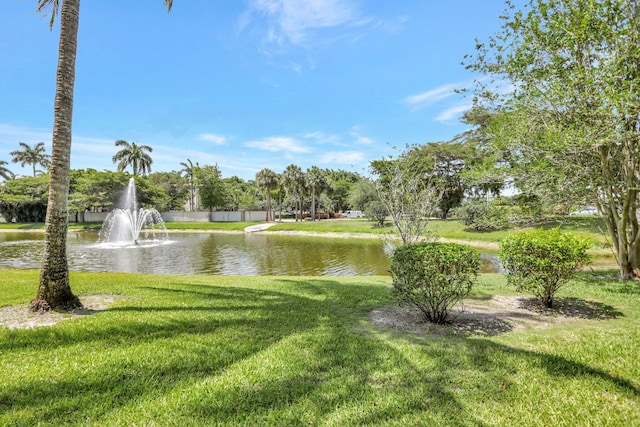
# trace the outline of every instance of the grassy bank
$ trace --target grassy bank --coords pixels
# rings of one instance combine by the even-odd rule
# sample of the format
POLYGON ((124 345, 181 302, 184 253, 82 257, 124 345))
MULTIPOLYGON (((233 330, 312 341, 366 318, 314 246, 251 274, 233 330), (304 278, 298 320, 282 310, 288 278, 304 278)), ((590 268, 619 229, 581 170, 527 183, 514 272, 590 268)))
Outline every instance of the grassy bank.
POLYGON ((164 224, 169 231, 191 231, 195 230, 200 231, 235 231, 242 232, 246 227, 262 223, 260 222, 213 222, 191 223, 168 222, 164 224))
MULTIPOLYGON (((464 335, 418 336, 395 329, 379 329, 368 320, 371 310, 390 304, 388 277, 242 277, 164 276, 72 273, 72 286, 77 294, 118 294, 116 302, 106 311, 31 330, 0 330, 0 425, 210 425, 351 425, 374 424, 397 425, 615 425, 640 425, 640 285, 584 275, 559 295, 575 297, 574 305, 593 309, 562 324, 552 322, 544 328, 514 329, 505 326, 496 336, 464 335)), ((37 271, 2 271, 0 306, 26 304, 36 291, 37 271)), ((485 303, 492 295, 513 295, 500 275, 482 275, 472 300, 485 303)))
MULTIPOLYGON (((396 232, 390 224, 383 228, 376 227, 373 222, 362 219, 350 219, 348 220, 289 222, 280 224, 270 227, 268 231, 282 231, 331 232, 338 232, 359 234, 363 233, 380 234, 396 232)), ((461 222, 457 220, 443 220, 435 219, 428 222, 427 231, 436 236, 446 239, 499 243, 503 238, 512 233, 532 230, 536 227, 517 227, 489 232, 475 232, 470 230, 461 222)), ((547 221, 539 227, 550 228, 558 227, 563 230, 568 231, 590 238, 595 245, 600 247, 607 245, 606 238, 600 230, 604 229, 601 219, 593 217, 555 217, 547 221)))
MULTIPOLYGON (((298 231, 312 233, 341 233, 381 235, 395 232, 394 228, 389 224, 382 228, 376 227, 374 222, 363 219, 343 219, 339 220, 331 220, 292 222, 277 223, 269 228, 269 232, 288 231, 298 231)), ((503 238, 512 233, 531 230, 535 227, 518 227, 490 232, 477 232, 471 231, 458 220, 436 220, 429 221, 427 231, 439 237, 446 239, 499 243, 503 238)), ((591 239, 595 246, 600 247, 608 246, 607 237, 600 231, 605 229, 602 220, 596 217, 557 217, 548 220, 541 226, 547 228, 559 227, 564 230, 573 232, 591 239)), ((249 226, 259 224, 264 222, 168 222, 164 224, 168 230, 197 231, 241 231, 249 226)), ((44 230, 44 223, 1 223, 0 229, 25 230, 44 230)), ((69 230, 100 230, 102 223, 70 223, 69 230)))
MULTIPOLYGON (((592 243, 592 247, 589 251, 593 259, 593 265, 599 267, 604 266, 609 267, 615 265, 612 252, 606 236, 601 232, 603 228, 602 220, 595 217, 555 217, 536 227, 515 227, 503 230, 488 232, 475 232, 468 229, 464 224, 457 220, 432 220, 428 223, 427 232, 440 239, 464 243, 480 247, 484 250, 497 250, 501 240, 510 234, 533 230, 538 227, 551 228, 558 227, 562 230, 574 233, 588 238, 592 243)), ((319 234, 328 233, 343 233, 349 235, 365 236, 366 235, 377 236, 396 233, 395 229, 389 225, 383 228, 375 227, 373 222, 359 219, 351 219, 347 220, 306 222, 289 222, 275 225, 266 230, 266 232, 286 232, 315 233, 319 234)))

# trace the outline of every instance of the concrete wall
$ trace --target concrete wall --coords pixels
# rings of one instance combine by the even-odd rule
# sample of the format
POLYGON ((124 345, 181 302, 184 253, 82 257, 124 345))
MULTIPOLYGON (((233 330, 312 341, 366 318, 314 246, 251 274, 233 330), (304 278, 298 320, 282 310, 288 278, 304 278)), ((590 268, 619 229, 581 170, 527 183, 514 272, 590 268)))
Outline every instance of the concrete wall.
POLYGON ((203 212, 196 212, 174 211, 160 213, 162 217, 165 222, 209 222, 209 213, 205 211, 203 212))
POLYGON ((266 211, 245 211, 245 221, 254 222, 265 221, 266 219, 266 211))
MULTIPOLYGON (((251 222, 264 221, 266 217, 266 211, 244 211, 216 211, 212 212, 210 218, 208 211, 191 212, 179 211, 162 212, 161 215, 165 222, 242 222, 247 221, 251 222)), ((84 212, 84 222, 103 222, 108 214, 107 212, 84 212)), ((4 219, 0 215, 0 223, 4 219)), ((81 217, 79 220, 82 221, 81 217)))
POLYGON ((212 212, 211 219, 212 222, 243 222, 247 221, 249 222, 264 221, 266 218, 266 211, 249 211, 242 210, 238 211, 216 211, 212 212))
MULTIPOLYGON (((84 212, 84 222, 104 222, 105 219, 108 214, 107 212, 84 212)), ((81 221, 80 217, 79 220, 81 221)))

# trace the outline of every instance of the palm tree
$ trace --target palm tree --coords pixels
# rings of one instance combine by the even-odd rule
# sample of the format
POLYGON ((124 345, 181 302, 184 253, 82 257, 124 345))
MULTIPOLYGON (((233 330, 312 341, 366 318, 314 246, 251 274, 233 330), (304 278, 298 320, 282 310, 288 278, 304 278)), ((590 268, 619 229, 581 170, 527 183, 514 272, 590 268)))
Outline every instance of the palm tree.
MULTIPOLYGON (((54 115, 51 162, 50 168, 48 205, 45 223, 45 239, 43 263, 40 273, 37 295, 30 305, 31 311, 45 311, 56 308, 68 308, 80 306, 80 300, 71 292, 66 247, 66 240, 68 228, 68 201, 70 178, 70 161, 75 73, 80 0, 38 0, 37 12, 51 10, 50 28, 52 29, 61 3, 59 44, 54 105, 54 115)), ((170 11, 172 4, 172 0, 164 0, 164 4, 170 11)))
POLYGON ((269 222, 274 220, 271 204, 271 194, 272 190, 276 188, 278 181, 278 175, 273 171, 267 168, 264 168, 257 173, 255 179, 255 183, 257 187, 265 192, 266 198, 266 221, 269 222))
POLYGON ((5 180, 9 180, 14 178, 14 174, 7 168, 6 169, 7 162, 3 160, 0 160, 0 177, 1 177, 5 180))
POLYGON ((32 165, 33 172, 33 176, 36 176, 37 172, 36 167, 38 165, 48 168, 51 160, 51 156, 45 153, 45 149, 44 142, 38 142, 33 147, 23 142, 19 142, 19 144, 22 148, 22 150, 16 150, 9 153, 13 157, 12 162, 16 163, 20 162, 20 164, 23 168, 26 164, 32 165))
POLYGON ((278 174, 278 178, 276 187, 278 199, 278 211, 279 209, 278 221, 282 221, 283 198, 286 192, 284 174, 278 174))
POLYGON ((145 153, 153 151, 152 147, 145 145, 139 145, 134 142, 130 143, 124 140, 117 140, 114 144, 118 147, 124 147, 113 156, 112 159, 113 163, 119 162, 117 166, 118 173, 124 171, 128 166, 132 167, 134 177, 140 173, 144 175, 151 171, 152 160, 149 154, 145 153))
POLYGON ((192 212, 194 211, 195 199, 194 171, 194 166, 191 160, 187 158, 187 162, 181 162, 180 164, 183 168, 180 172, 184 173, 188 179, 190 191, 190 196, 189 200, 190 210, 192 212))
MULTIPOLYGON (((46 311, 56 308, 70 308, 80 306, 80 300, 71 292, 66 251, 66 238, 68 227, 68 198, 70 178, 70 163, 73 92, 75 80, 75 63, 77 47, 77 37, 79 18, 79 0, 64 0, 62 4, 58 60, 58 67, 56 75, 56 89, 54 103, 54 117, 49 185, 50 189, 45 224, 45 242, 43 264, 40 272, 39 285, 36 297, 30 304, 31 311, 46 311)), ((53 22, 60 5, 60 0, 39 0, 37 11, 41 12, 48 7, 52 8, 50 26, 53 27, 53 22)))
POLYGON ((307 187, 311 192, 311 220, 315 222, 315 213, 316 197, 317 193, 322 191, 328 186, 328 182, 322 170, 316 166, 313 166, 307 170, 304 176, 305 183, 307 187))
POLYGON ((300 215, 296 214, 296 222, 299 218, 302 219, 302 194, 304 190, 304 174, 301 168, 294 164, 288 165, 283 173, 284 186, 286 190, 296 201, 296 209, 300 215))

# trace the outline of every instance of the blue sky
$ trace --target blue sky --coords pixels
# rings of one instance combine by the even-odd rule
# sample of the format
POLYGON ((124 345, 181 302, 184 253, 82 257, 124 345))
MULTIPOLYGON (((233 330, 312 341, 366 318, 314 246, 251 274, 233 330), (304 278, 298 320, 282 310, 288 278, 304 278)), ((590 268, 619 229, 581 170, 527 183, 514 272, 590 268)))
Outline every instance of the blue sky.
MULTIPOLYGON (((218 164, 224 177, 251 179, 265 166, 279 173, 289 164, 365 172, 370 161, 395 153, 393 146, 448 140, 466 129, 459 121, 460 114, 471 105, 469 100, 452 93, 453 89, 468 87, 476 76, 461 65, 464 55, 473 52, 476 37, 483 41, 499 30, 504 3, 499 0, 213 0, 176 0, 170 14, 162 6, 162 0, 82 1, 78 44, 71 167, 117 170, 111 159, 117 150, 114 143, 118 138, 154 147, 152 171, 181 170, 180 162, 190 159, 201 164, 218 164)), ((0 11, 0 160, 6 160, 14 174, 30 175, 29 169, 12 163, 9 152, 18 149, 20 140, 31 145, 43 140, 50 153, 59 26, 50 31, 47 18, 35 14, 36 0, 1 0, 0 11)))

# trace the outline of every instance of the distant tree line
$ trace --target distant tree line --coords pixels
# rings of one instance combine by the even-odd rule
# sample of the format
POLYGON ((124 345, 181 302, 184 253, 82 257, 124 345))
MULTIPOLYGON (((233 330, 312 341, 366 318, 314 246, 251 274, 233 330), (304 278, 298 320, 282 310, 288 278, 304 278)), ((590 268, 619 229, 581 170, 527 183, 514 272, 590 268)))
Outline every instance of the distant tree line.
MULTIPOLYGON (((411 240, 421 236, 424 223, 420 222, 422 218, 437 216, 445 219, 455 212, 465 220, 470 218, 469 226, 480 231, 504 227, 508 222, 495 206, 510 177, 500 172, 500 165, 509 160, 487 145, 485 128, 493 117, 488 111, 476 109, 465 114, 463 120, 471 129, 449 141, 418 144, 405 147, 397 156, 371 161, 368 175, 337 169, 324 169, 314 165, 306 170, 292 163, 279 173, 267 168, 257 171, 254 179, 245 180, 236 176, 225 178, 217 165, 202 165, 189 159, 180 163, 181 170, 151 172, 153 150, 151 146, 123 140, 115 140, 115 147, 119 149, 112 158, 118 172, 82 169, 70 170, 69 211, 79 221, 83 212, 107 211, 116 207, 119 195, 132 175, 136 179, 139 204, 162 211, 179 210, 264 210, 266 222, 284 217, 316 219, 329 213, 357 210, 362 212, 378 226, 384 226, 386 220, 403 228, 400 234, 411 240), (407 197, 412 191, 414 198, 410 213, 407 197)), ((8 170, 6 161, 0 161, 0 176, 5 180, 0 186, 0 211, 7 220, 22 222, 42 221, 46 212, 48 173, 46 169, 50 158, 41 142, 33 146, 20 142, 21 150, 10 152, 13 162, 32 166, 34 176, 18 177, 8 170)), ((540 196, 528 191, 517 196, 520 209, 519 217, 529 218, 557 210, 557 206, 551 206, 540 196)))

